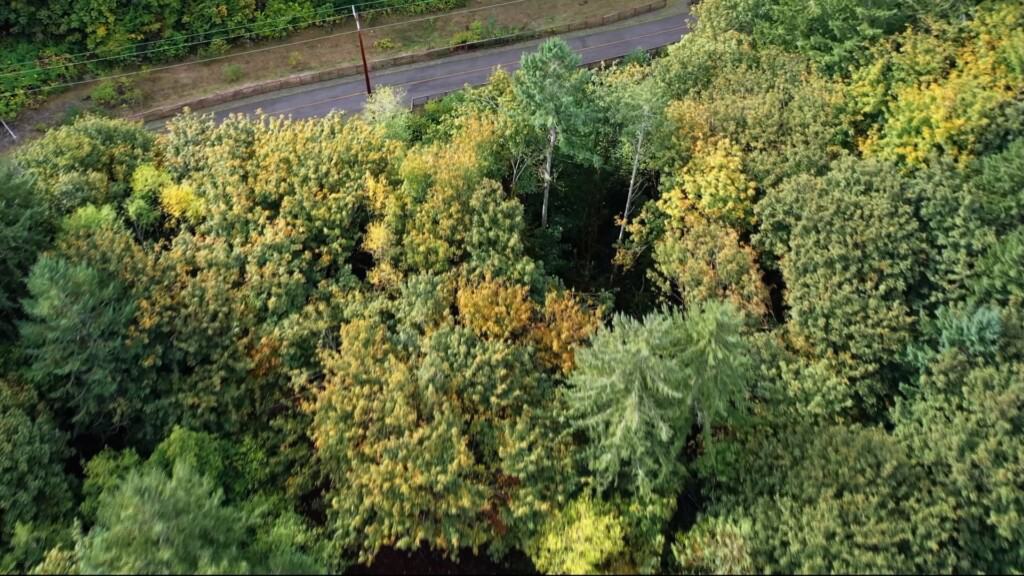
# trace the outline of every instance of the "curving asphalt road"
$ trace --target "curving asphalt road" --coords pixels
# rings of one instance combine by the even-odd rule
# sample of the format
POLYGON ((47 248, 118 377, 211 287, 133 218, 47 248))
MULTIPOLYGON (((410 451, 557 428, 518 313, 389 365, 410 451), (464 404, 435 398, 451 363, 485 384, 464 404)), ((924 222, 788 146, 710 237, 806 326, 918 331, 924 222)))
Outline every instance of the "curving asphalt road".
MULTIPOLYGON (((405 90, 407 99, 416 104, 460 89, 467 85, 479 86, 486 83, 494 69, 500 67, 510 72, 518 68, 522 54, 533 50, 544 40, 536 40, 511 46, 449 57, 444 59, 370 74, 374 85, 400 86, 405 90)), ((208 109, 220 120, 232 113, 252 114, 259 110, 272 115, 288 115, 297 119, 321 116, 335 110, 354 112, 361 110, 366 98, 363 77, 357 76, 254 97, 208 109)), ((651 21, 613 29, 582 33, 565 39, 581 57, 585 65, 624 56, 638 48, 648 50, 676 43, 688 30, 688 13, 683 13, 651 21)))

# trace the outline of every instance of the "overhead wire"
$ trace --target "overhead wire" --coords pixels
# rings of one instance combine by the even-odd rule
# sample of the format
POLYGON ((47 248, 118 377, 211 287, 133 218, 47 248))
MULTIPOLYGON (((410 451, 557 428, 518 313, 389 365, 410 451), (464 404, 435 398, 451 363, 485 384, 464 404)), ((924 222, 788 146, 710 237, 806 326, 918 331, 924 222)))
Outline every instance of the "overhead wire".
MULTIPOLYGON (((356 29, 347 31, 278 45, 271 46, 230 54, 183 62, 175 64, 135 71, 39 87, 27 90, 13 91, 0 94, 0 98, 20 94, 28 94, 48 90, 52 90, 96 82, 173 69, 264 52, 272 50, 296 46, 357 33, 356 29)), ((421 22, 442 17, 475 12, 518 4, 529 0, 510 0, 506 2, 464 10, 431 15, 415 19, 381 25, 362 29, 365 32, 421 22)))
MULTIPOLYGON (((349 11, 341 14, 324 18, 309 20, 274 28, 261 28, 262 23, 254 23, 218 30, 223 31, 242 28, 254 28, 248 32, 232 36, 212 38, 184 44, 179 43, 183 38, 162 39, 125 46, 120 50, 126 50, 151 43, 174 42, 172 45, 139 52, 133 52, 72 62, 63 62, 47 66, 39 66, 29 69, 0 72, 0 78, 13 76, 34 74, 60 68, 68 68, 105 61, 126 59, 173 50, 179 50, 220 40, 231 40, 248 37, 255 33, 264 33, 289 29, 302 29, 310 26, 319 25, 351 17, 349 11)), ((402 5, 386 6, 360 12, 362 14, 371 14, 426 4, 436 0, 416 0, 402 5)), ((374 0, 364 5, 377 4, 394 0, 374 0)), ((190 35, 192 36, 214 34, 219 31, 211 31, 190 35)), ((331 12, 336 12, 343 9, 349 10, 351 6, 333 8, 331 12)), ((97 54, 96 50, 77 54, 77 56, 97 54)), ((20 66, 27 63, 9 64, 9 66, 20 66)), ((277 21, 288 19, 283 17, 277 21)))

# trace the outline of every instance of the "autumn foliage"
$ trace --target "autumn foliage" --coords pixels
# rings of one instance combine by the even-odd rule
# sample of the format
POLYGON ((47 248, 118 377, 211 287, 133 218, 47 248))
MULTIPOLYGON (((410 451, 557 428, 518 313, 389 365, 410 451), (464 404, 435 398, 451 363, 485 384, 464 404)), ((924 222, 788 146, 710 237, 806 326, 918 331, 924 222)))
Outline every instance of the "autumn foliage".
POLYGON ((625 61, 582 71, 566 43, 548 41, 517 70, 409 111, 398 92, 383 90, 361 114, 307 119, 182 113, 159 134, 127 121, 86 116, 21 146, 0 171, 0 570, 13 572, 334 573, 399 552, 446 562, 469 558, 554 573, 1019 572, 1024 569, 1024 451, 1024 316, 1024 7, 1012 1, 703 0, 692 31, 661 55, 632 54, 625 61))

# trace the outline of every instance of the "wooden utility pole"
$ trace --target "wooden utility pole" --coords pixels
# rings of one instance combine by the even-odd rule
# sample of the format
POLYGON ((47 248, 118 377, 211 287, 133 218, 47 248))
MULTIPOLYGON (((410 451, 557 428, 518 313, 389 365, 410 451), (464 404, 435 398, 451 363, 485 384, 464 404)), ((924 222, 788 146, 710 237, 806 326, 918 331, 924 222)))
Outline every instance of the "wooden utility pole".
POLYGON ((368 96, 372 94, 372 88, 369 73, 368 64, 365 51, 363 35, 362 36, 361 23, 358 14, 354 5, 352 5, 352 12, 356 22, 357 28, 357 32, 361 54, 365 81, 368 96))

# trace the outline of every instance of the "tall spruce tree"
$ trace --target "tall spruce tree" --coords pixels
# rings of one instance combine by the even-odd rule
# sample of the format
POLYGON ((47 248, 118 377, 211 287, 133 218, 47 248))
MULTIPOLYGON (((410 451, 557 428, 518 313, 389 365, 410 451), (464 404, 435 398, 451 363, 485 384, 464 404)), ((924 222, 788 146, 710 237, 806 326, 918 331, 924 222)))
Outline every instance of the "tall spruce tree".
POLYGON ((707 431, 719 420, 736 415, 744 400, 750 373, 747 345, 740 333, 743 316, 731 305, 712 302, 685 315, 672 311, 649 315, 641 321, 616 315, 610 328, 599 330, 591 347, 578 352, 578 368, 572 373, 566 394, 573 425, 586 433, 587 443, 582 455, 601 488, 614 487, 628 494, 644 496, 669 493, 677 489, 681 466, 681 448, 697 422, 707 431))

